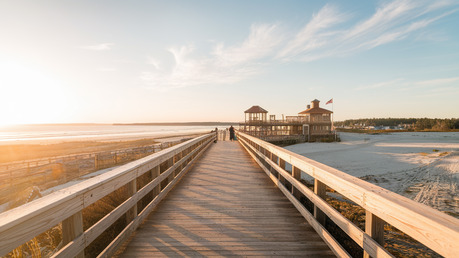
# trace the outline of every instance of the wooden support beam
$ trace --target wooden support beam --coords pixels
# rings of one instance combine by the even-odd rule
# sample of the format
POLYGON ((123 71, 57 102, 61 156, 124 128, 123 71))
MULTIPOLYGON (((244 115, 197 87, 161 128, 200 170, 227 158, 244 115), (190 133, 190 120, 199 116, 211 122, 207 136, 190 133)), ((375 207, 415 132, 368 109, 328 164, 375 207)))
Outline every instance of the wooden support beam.
MULTIPOLYGON (((314 179, 314 193, 318 196, 324 200, 326 199, 326 185, 320 181, 316 179, 314 179)), ((326 217, 324 213, 315 205, 314 208, 314 216, 318 222, 322 225, 325 225, 325 219, 326 217)))
POLYGON ((278 163, 280 167, 281 167, 284 171, 286 167, 286 163, 285 160, 279 158, 279 163, 278 163))
MULTIPOLYGON (((370 212, 366 210, 365 223, 365 232, 379 244, 384 247, 384 229, 385 221, 376 216, 370 212)), ((370 256, 365 250, 364 253, 364 258, 369 258, 370 256)))
MULTIPOLYGON (((294 166, 292 166, 292 175, 295 179, 299 181, 301 178, 301 170, 298 168, 294 166)), ((299 191, 292 186, 292 195, 299 200, 301 196, 301 195, 300 191, 299 191)), ((285 163, 284 161, 284 165, 285 167, 285 163)))
MULTIPOLYGON (((82 211, 79 211, 70 217, 62 221, 62 228, 63 242, 64 246, 73 241, 78 237, 83 234, 84 230, 83 229, 83 224, 82 211)), ((82 250, 76 257, 80 258, 84 258, 84 247, 82 250)))
MULTIPOLYGON (((127 184, 126 183, 127 193, 127 197, 129 198, 134 195, 137 191, 137 178, 134 179, 127 184)), ((133 207, 126 212, 126 223, 128 224, 132 222, 137 216, 137 202, 133 207)))
MULTIPOLYGON (((160 167, 159 165, 151 169, 151 175, 152 181, 160 175, 160 167)), ((157 186, 153 188, 152 192, 153 196, 153 199, 160 193, 161 189, 161 187, 159 183, 157 186)))
MULTIPOLYGON (((172 167, 175 163, 176 162, 175 157, 172 157, 172 158, 168 160, 167 164, 168 164, 167 166, 168 168, 172 167)), ((171 173, 167 179, 167 184, 169 184, 175 177, 175 171, 171 173)))

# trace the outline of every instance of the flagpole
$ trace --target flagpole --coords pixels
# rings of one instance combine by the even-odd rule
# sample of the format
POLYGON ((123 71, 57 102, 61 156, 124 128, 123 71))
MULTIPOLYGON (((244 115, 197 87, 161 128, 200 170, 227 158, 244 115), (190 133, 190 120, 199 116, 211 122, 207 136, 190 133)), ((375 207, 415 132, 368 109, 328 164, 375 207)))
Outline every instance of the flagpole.
POLYGON ((334 100, 332 97, 332 129, 334 129, 334 100))
POLYGON ((335 116, 334 111, 334 100, 332 97, 332 113, 333 111, 332 116, 332 129, 334 132, 335 138, 334 136, 336 142, 336 129, 334 127, 334 114, 335 116))
MULTIPOLYGON (((326 105, 330 103, 332 104, 331 122, 331 130, 335 129, 334 128, 334 100, 333 98, 329 100, 326 104, 326 105)), ((336 130, 334 130, 335 138, 335 142, 336 140, 336 130)))

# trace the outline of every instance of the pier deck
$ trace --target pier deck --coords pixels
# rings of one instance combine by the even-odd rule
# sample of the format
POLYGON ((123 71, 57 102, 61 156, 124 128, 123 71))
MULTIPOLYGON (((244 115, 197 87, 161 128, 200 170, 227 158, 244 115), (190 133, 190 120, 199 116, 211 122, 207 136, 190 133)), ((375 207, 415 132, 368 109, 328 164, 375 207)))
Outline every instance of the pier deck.
POLYGON ((333 253, 320 237, 295 208, 237 142, 220 141, 211 146, 198 162, 149 216, 147 220, 139 227, 117 256, 121 257, 194 256, 311 256, 334 257, 333 253))

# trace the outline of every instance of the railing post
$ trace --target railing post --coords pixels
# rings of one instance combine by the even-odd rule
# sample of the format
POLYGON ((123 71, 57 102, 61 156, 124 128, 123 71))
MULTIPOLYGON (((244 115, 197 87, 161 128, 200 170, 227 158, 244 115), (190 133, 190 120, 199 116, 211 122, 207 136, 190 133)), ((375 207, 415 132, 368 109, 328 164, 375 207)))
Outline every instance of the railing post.
POLYGON ((97 171, 99 168, 99 155, 97 152, 94 157, 94 166, 97 171))
MULTIPOLYGON (((160 167, 159 165, 155 167, 151 170, 151 175, 152 181, 160 175, 160 167)), ((159 182, 157 186, 153 188, 152 193, 154 198, 160 193, 161 189, 161 182, 159 182)))
POLYGON ((279 158, 279 165, 284 171, 286 167, 286 163, 285 160, 279 158))
MULTIPOLYGON (((298 168, 294 166, 292 166, 292 175, 295 179, 299 181, 301 178, 301 170, 298 168)), ((292 193, 295 197, 295 198, 299 199, 300 197, 300 193, 292 184, 292 193)), ((285 161, 284 163, 284 168, 285 166, 285 161)))
MULTIPOLYGON (((314 193, 318 196, 324 200, 326 199, 326 185, 324 184, 320 181, 316 179, 314 179, 314 193)), ((314 216, 316 219, 320 224, 325 225, 325 219, 326 217, 324 213, 315 205, 314 206, 314 216)))
MULTIPOLYGON (((265 155, 267 154, 268 159, 272 161, 273 161, 273 156, 274 156, 271 152, 267 152, 265 155)), ((272 175, 275 170, 274 168, 270 166, 270 172, 272 175)), ((280 179, 278 175, 277 177, 279 179, 280 179)))
MULTIPOLYGON (((63 221, 62 220, 62 225, 63 245, 65 246, 79 236, 84 232, 83 228, 83 224, 82 211, 79 211, 73 215, 63 221)), ((84 258, 84 249, 80 251, 76 257, 80 258, 84 258)))
MULTIPOLYGON (((384 229, 385 221, 376 216, 370 212, 366 210, 365 223, 365 232, 372 238, 382 246, 384 246, 384 229)), ((366 252, 364 252, 364 258, 368 258, 371 256, 366 252)))
MULTIPOLYGON (((137 178, 135 178, 135 179, 131 181, 126 185, 128 198, 132 197, 137 191, 137 178)), ((127 224, 128 224, 137 217, 137 201, 136 204, 130 209, 126 212, 126 220, 127 224)))
MULTIPOLYGON (((168 169, 172 167, 174 165, 175 161, 175 156, 174 156, 170 158, 167 162, 168 166, 167 164, 168 169)), ((169 184, 175 177, 175 171, 172 171, 170 175, 168 176, 167 180, 167 184, 169 184)))
MULTIPOLYGON (((175 154, 173 161, 174 159, 174 164, 178 162, 182 159, 182 152, 179 152, 176 156, 175 154)), ((181 165, 177 167, 174 172, 174 177, 181 171, 182 167, 182 165, 181 165)))

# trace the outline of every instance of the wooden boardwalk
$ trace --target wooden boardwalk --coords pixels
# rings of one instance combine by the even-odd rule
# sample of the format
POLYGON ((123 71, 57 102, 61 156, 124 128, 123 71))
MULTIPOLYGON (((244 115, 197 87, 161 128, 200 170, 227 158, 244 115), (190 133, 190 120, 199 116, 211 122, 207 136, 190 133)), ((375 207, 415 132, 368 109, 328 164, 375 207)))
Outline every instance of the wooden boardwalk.
POLYGON ((118 257, 197 256, 306 256, 334 257, 334 254, 314 230, 267 176, 250 157, 238 142, 219 141, 211 146, 199 161, 139 228, 121 250, 118 257))

